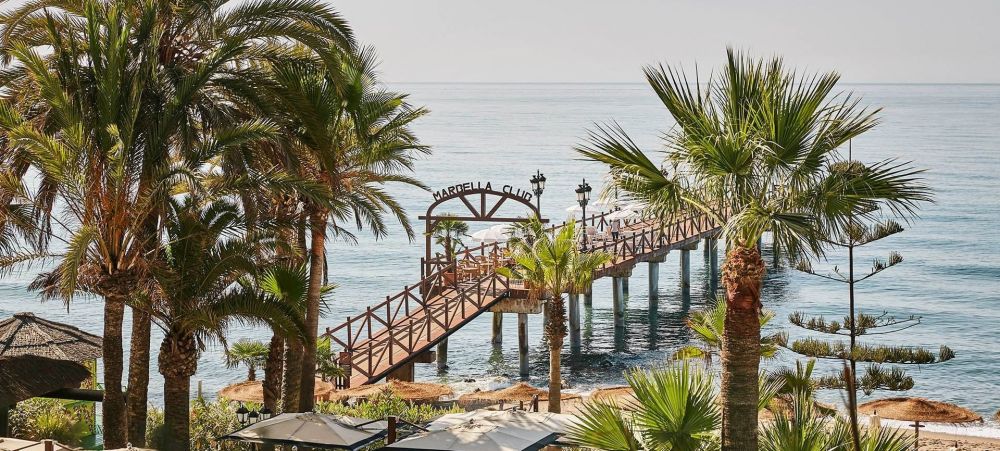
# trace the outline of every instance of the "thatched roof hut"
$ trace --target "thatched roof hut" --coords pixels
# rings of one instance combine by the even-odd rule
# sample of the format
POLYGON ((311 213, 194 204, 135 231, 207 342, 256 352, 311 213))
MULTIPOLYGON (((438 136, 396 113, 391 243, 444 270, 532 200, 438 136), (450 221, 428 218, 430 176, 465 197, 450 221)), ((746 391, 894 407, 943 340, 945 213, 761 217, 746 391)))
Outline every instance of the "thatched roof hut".
POLYGON ((82 362, 100 358, 102 354, 101 337, 83 331, 73 326, 43 319, 29 312, 15 313, 11 318, 0 321, 0 357, 29 355, 76 362, 82 362))
POLYGON ((391 392, 396 396, 405 400, 419 402, 431 402, 436 401, 445 396, 453 395, 453 391, 448 385, 424 382, 408 382, 397 380, 390 380, 385 383, 363 385, 335 392, 331 395, 331 399, 368 398, 376 396, 384 392, 391 392))
POLYGON ((91 376, 89 369, 80 363, 37 356, 23 355, 10 357, 0 357, 0 405, 10 405, 31 398, 47 394, 62 388, 75 388, 91 376))

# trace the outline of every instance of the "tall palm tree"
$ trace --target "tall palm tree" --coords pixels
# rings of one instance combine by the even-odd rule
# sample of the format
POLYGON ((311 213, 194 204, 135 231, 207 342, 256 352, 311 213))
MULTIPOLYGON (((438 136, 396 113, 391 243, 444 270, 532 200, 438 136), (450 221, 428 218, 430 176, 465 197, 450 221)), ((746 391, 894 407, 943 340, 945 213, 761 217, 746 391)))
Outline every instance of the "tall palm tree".
POLYGON ((584 157, 610 165, 612 189, 649 205, 649 213, 665 217, 683 210, 697 209, 710 215, 723 227, 727 256, 722 273, 727 305, 722 354, 723 450, 757 450, 757 421, 756 408, 760 347, 760 293, 765 267, 756 244, 768 232, 783 256, 793 261, 821 254, 824 236, 845 226, 848 218, 868 216, 881 205, 898 214, 911 214, 920 201, 930 200, 927 189, 908 165, 887 161, 866 166, 868 170, 849 175, 830 169, 844 158, 838 148, 876 125, 878 111, 861 108, 854 97, 834 93, 840 76, 832 72, 808 77, 787 69, 780 58, 760 61, 729 49, 726 67, 705 85, 699 79, 689 80, 682 70, 660 66, 645 68, 646 79, 678 125, 664 136, 667 151, 664 163, 654 163, 618 125, 598 127, 578 150, 584 157))
POLYGON ((450 262, 454 260, 457 250, 466 247, 462 241, 462 237, 468 236, 469 226, 467 222, 451 218, 437 220, 432 229, 431 236, 437 244, 443 248, 445 252, 445 259, 450 262))
POLYGON ((309 220, 309 286, 307 294, 306 325, 314 334, 308 334, 302 346, 299 410, 312 409, 316 364, 316 341, 323 288, 326 284, 326 241, 328 228, 338 236, 353 240, 349 223, 358 229, 367 228, 378 238, 387 234, 386 214, 393 216, 403 227, 409 238, 414 238, 413 230, 401 206, 385 189, 386 184, 397 183, 425 188, 423 184, 408 175, 417 156, 428 152, 410 130, 411 123, 426 113, 424 109, 410 107, 404 95, 383 90, 376 82, 374 53, 367 48, 356 54, 341 53, 327 57, 325 63, 304 58, 300 61, 277 64, 272 67, 271 96, 283 112, 282 125, 287 131, 287 147, 299 160, 298 170, 307 178, 316 182, 328 193, 324 202, 307 200, 304 207, 309 220))
MULTIPOLYGON (((718 356, 722 352, 727 303, 723 300, 717 300, 714 305, 704 310, 699 310, 692 313, 687 321, 688 328, 695 334, 695 339, 703 344, 702 346, 690 345, 681 348, 672 356, 676 359, 704 358, 710 364, 714 356, 718 356)), ((779 334, 772 334, 761 338, 760 350, 762 358, 772 358, 777 354, 779 334)), ((760 328, 762 328, 774 318, 774 311, 762 309, 759 315, 760 328)))
POLYGON ((232 203, 216 201, 203 206, 193 196, 181 201, 174 201, 167 221, 163 256, 151 269, 157 284, 145 307, 164 332, 158 360, 160 373, 164 376, 164 423, 169 433, 167 447, 170 451, 190 449, 190 377, 196 372, 198 357, 208 341, 225 342, 225 334, 230 324, 255 325, 268 325, 290 333, 304 333, 305 329, 300 319, 301 311, 298 307, 262 293, 253 286, 252 279, 257 270, 258 247, 267 243, 260 237, 249 240, 238 233, 243 226, 240 212, 232 203))
POLYGON ((507 277, 523 280, 542 291, 542 297, 548 297, 545 307, 547 314, 545 329, 549 347, 549 412, 561 412, 561 352, 567 332, 566 323, 566 308, 563 294, 573 289, 574 283, 586 278, 579 273, 593 273, 611 259, 611 255, 603 252, 583 253, 578 248, 578 238, 574 220, 551 233, 546 232, 543 225, 537 217, 531 217, 527 223, 534 240, 511 240, 513 267, 497 268, 498 273, 507 277))

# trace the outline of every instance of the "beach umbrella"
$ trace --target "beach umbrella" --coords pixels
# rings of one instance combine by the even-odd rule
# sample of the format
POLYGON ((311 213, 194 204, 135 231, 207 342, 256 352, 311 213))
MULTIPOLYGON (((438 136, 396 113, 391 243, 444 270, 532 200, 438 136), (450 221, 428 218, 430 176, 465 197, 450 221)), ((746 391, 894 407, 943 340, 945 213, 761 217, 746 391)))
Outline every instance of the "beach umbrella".
POLYGON ((453 391, 448 385, 424 382, 408 382, 396 380, 389 380, 388 382, 376 384, 369 384, 338 391, 332 396, 338 399, 361 398, 370 398, 389 391, 396 396, 407 401, 426 402, 436 401, 441 397, 453 395, 453 391))
POLYGON ((574 216, 582 215, 583 209, 578 203, 574 205, 566 208, 565 211, 570 214, 574 216))
POLYGON ((480 409, 469 412, 443 415, 429 424, 426 428, 431 431, 441 430, 472 421, 478 423, 491 423, 501 426, 512 426, 521 428, 564 435, 570 426, 578 423, 577 418, 573 415, 542 412, 531 412, 520 410, 484 410, 480 409))
POLYGON ((306 412, 308 413, 286 413, 277 415, 267 420, 263 420, 219 438, 221 440, 231 440, 255 443, 279 445, 295 445, 313 448, 340 449, 354 450, 362 447, 382 437, 385 433, 386 425, 384 421, 373 423, 369 420, 352 417, 306 412))
POLYGON ((972 411, 953 404, 914 397, 897 397, 871 401, 858 406, 858 412, 867 415, 877 415, 882 418, 905 421, 912 421, 915 432, 915 438, 919 441, 919 430, 924 422, 947 423, 956 424, 982 421, 982 417, 972 411))
POLYGON ((590 396, 588 400, 598 402, 613 402, 617 405, 624 408, 630 408, 638 405, 638 401, 632 388, 628 386, 619 386, 597 389, 590 396))
POLYGON ((631 219, 637 217, 637 213, 632 210, 621 209, 623 210, 617 210, 605 216, 606 221, 623 220, 631 219))
MULTIPOLYGON (((263 403, 263 381, 245 381, 229 385, 219 391, 218 397, 233 401, 259 403, 263 403)), ((319 400, 328 400, 330 396, 336 389, 331 382, 325 381, 317 377, 315 381, 314 399, 319 400)))
POLYGON ((31 312, 15 313, 11 318, 0 321, 0 357, 26 355, 46 357, 51 359, 81 362, 102 358, 102 337, 82 331, 71 325, 50 321, 37 317, 31 312))
POLYGON ((510 236, 508 226, 504 225, 497 225, 492 227, 475 232, 470 235, 471 239, 478 242, 488 243, 505 242, 509 240, 510 236))
MULTIPOLYGON (((46 451, 46 444, 40 441, 38 442, 34 441, 10 438, 0 438, 0 451, 46 451)), ((52 451, 74 451, 77 449, 60 443, 55 441, 51 441, 52 451)))
POLYGON ((404 450, 452 450, 475 451, 530 451, 539 450, 555 442, 558 434, 532 429, 528 429, 511 426, 503 426, 490 422, 470 421, 444 429, 420 433, 386 446, 385 449, 404 450))
MULTIPOLYGON (((485 401, 494 402, 531 402, 537 394, 540 401, 548 401, 548 391, 543 389, 532 386, 524 382, 519 382, 509 387, 500 390, 488 391, 479 391, 470 393, 463 395, 459 398, 459 403, 473 403, 485 401)), ((581 395, 569 393, 561 393, 561 400, 581 399, 581 395)))
POLYGON ((599 198, 593 202, 593 205, 601 209, 610 209, 618 206, 619 202, 617 199, 611 198, 599 198))
POLYGON ((21 355, 9 357, 0 357, 0 405, 7 406, 27 399, 44 395, 63 388, 77 388, 83 382, 91 377, 89 369, 81 363, 38 356, 28 355, 21 355))

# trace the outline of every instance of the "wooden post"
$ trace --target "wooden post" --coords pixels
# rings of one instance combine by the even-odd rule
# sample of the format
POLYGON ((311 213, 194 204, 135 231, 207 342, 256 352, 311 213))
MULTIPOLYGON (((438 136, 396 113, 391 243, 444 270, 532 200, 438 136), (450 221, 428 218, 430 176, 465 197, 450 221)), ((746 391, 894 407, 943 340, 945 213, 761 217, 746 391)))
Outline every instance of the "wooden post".
POLYGON ((519 353, 519 361, 520 375, 523 379, 529 377, 528 358, 528 342, 527 319, 527 313, 518 313, 518 331, 519 353))
POLYGON ((436 355, 437 365, 438 371, 444 371, 448 369, 448 338, 446 338, 437 345, 437 351, 436 355))
POLYGON ((502 344, 502 334, 503 312, 493 312, 492 331, 492 344, 497 345, 502 344))
POLYGON ((43 441, 42 439, 43 449, 45 451, 54 451, 54 444, 52 440, 50 439, 44 439, 43 441))
POLYGON ((580 295, 576 293, 571 293, 569 296, 569 312, 570 334, 570 340, 571 350, 575 352, 579 351, 581 343, 581 336, 579 299, 580 295))
POLYGON ((648 264, 649 276, 648 274, 649 284, 649 298, 651 306, 658 298, 658 291, 659 283, 658 279, 659 271, 659 261, 650 261, 648 264))
POLYGON ((394 444, 397 440, 397 428, 398 418, 395 416, 387 416, 387 425, 386 444, 394 444))
POLYGON ((612 277, 613 299, 613 311, 614 325, 615 329, 624 327, 624 322, 625 302, 623 290, 623 282, 624 278, 618 277, 612 277))
POLYGON ((9 413, 11 406, 3 404, 5 405, 0 405, 0 437, 9 437, 9 413))
POLYGON ((690 250, 686 249, 681 249, 680 260, 681 282, 681 288, 689 288, 691 284, 690 277, 691 272, 690 261, 690 250))

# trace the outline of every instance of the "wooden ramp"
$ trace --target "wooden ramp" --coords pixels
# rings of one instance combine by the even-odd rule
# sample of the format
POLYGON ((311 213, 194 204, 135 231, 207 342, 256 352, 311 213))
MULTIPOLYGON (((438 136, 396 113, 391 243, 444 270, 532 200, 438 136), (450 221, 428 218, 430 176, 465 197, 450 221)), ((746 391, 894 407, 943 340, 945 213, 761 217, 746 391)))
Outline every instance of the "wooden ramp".
MULTIPOLYGON (((413 361, 502 299, 510 295, 511 282, 491 270, 456 281, 456 263, 433 262, 433 272, 420 281, 358 315, 333 328, 328 328, 322 336, 331 338, 333 345, 341 347, 340 365, 351 374, 341 384, 351 387, 375 382, 413 361)), ((587 226, 580 233, 588 235, 585 252, 603 251, 614 255, 614 259, 595 273, 595 278, 615 275, 630 269, 640 262, 662 257, 671 250, 692 245, 702 238, 718 234, 719 228, 705 213, 693 213, 662 222, 653 220, 623 221, 619 238, 612 240, 607 232, 611 225, 601 213, 576 222, 587 226)), ((484 255, 496 249, 498 245, 492 244, 470 249, 473 253, 484 255)), ((548 230, 553 230, 565 225, 557 225, 548 230)))

